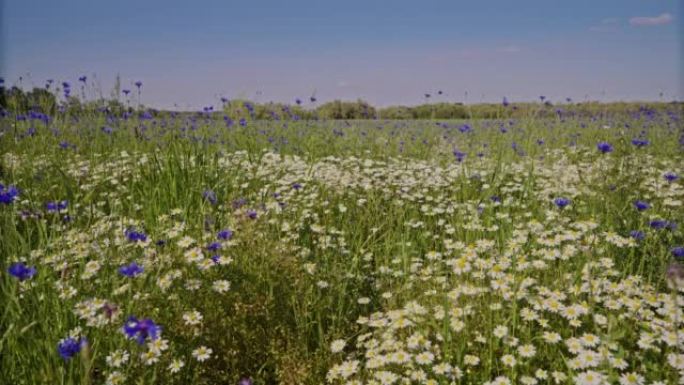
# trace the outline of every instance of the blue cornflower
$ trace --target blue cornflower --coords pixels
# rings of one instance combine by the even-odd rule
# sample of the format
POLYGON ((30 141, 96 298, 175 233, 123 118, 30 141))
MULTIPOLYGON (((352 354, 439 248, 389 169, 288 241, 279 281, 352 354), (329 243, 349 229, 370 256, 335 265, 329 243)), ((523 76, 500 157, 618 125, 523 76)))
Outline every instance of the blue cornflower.
POLYGON ((684 257, 684 246, 676 246, 671 249, 672 254, 675 258, 679 259, 683 259, 684 257))
POLYGON ((133 262, 128 265, 121 266, 118 270, 121 275, 128 277, 134 277, 140 274, 144 271, 144 268, 136 263, 137 262, 133 262))
POLYGON ((660 219, 657 219, 650 221, 649 226, 654 229, 663 229, 667 227, 668 227, 669 223, 668 221, 660 219))
POLYGON ((6 205, 10 204, 16 200, 19 194, 19 190, 14 186, 9 186, 5 187, 4 185, 0 184, 0 202, 6 205))
POLYGON ((558 207, 562 209, 563 208, 570 204, 570 200, 566 198, 560 197, 554 199, 554 204, 558 207))
POLYGON ((217 204, 218 200, 215 192, 211 190, 205 190, 202 195, 204 199, 205 199, 211 203, 213 205, 217 204))
POLYGON ((11 265, 8 269, 8 273, 21 281, 23 281, 31 278, 35 275, 37 271, 35 267, 30 267, 26 265, 22 262, 18 262, 11 265))
POLYGON ((453 153, 456 159, 459 163, 463 161, 466 156, 466 154, 458 150, 454 150, 453 153))
POLYGON ((213 242, 209 244, 208 244, 206 248, 208 250, 213 252, 219 250, 222 246, 220 242, 213 242))
POLYGON ((87 339, 83 338, 76 339, 71 337, 69 337, 62 340, 58 343, 57 348, 58 352, 63 359, 67 360, 73 357, 80 352, 83 347, 87 345, 87 339))
POLYGON ((229 229, 225 229, 220 231, 217 233, 217 238, 223 240, 228 240, 232 238, 233 232, 233 231, 229 229))
POLYGON ((631 140, 631 143, 635 146, 639 148, 649 145, 651 143, 646 139, 639 138, 635 138, 631 140))
POLYGON ((240 126, 245 127, 247 124, 247 122, 245 118, 241 118, 239 121, 240 126))
POLYGON ((639 211, 643 211, 648 209, 650 208, 650 204, 646 202, 638 200, 634 202, 634 204, 635 208, 639 211))
POLYGON ((297 182, 296 182, 292 184, 292 188, 295 190, 300 190, 302 188, 302 184, 297 182))
POLYGON ((255 210, 251 209, 250 209, 248 210, 247 211, 247 216, 251 219, 256 219, 257 217, 257 212, 255 210))
POLYGON ((87 77, 86 76, 82 76, 78 78, 79 81, 85 83, 87 79, 87 77))
POLYGON ((145 233, 137 231, 133 229, 128 229, 124 232, 127 238, 130 242, 143 242, 147 241, 147 236, 145 233))
POLYGON ((137 88, 140 89, 143 83, 141 81, 137 81, 134 83, 137 88))
POLYGON ((472 131, 472 130, 471 126, 467 124, 464 124, 459 127, 459 131, 462 133, 466 133, 472 131))
POLYGON ((645 233, 641 231, 635 230, 634 230, 630 232, 630 236, 634 239, 638 241, 641 241, 645 239, 645 233))
POLYGON ((122 93, 127 96, 131 91, 128 89, 124 89, 123 88, 122 93))
POLYGON ((501 198, 498 196, 491 196, 490 199, 491 201, 496 203, 496 202, 500 203, 501 202, 501 198))
POLYGON ((55 212, 59 211, 64 210, 68 207, 68 201, 64 200, 64 201, 57 202, 51 201, 46 203, 45 207, 47 212, 55 212))
POLYGON ((597 149, 603 153, 609 153, 613 151, 613 147, 610 143, 606 142, 601 142, 597 144, 597 149))
POLYGON ((502 105, 505 107, 508 107, 510 103, 509 102, 507 98, 505 97, 503 97, 502 105))
POLYGON ((124 333, 126 334, 128 338, 135 338, 140 345, 142 345, 148 337, 152 340, 156 340, 159 336, 161 332, 161 327, 153 322, 151 319, 146 319, 138 320, 135 316, 130 316, 126 322, 123 328, 124 333))
POLYGON ((678 179, 679 177, 678 175, 672 172, 668 172, 663 175, 663 176, 668 182, 672 182, 678 179))

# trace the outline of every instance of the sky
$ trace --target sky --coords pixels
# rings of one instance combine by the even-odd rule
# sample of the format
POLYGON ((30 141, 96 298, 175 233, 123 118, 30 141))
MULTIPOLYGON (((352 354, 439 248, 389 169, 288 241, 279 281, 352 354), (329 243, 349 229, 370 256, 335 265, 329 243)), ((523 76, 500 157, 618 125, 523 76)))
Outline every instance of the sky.
POLYGON ((141 103, 158 108, 195 109, 218 104, 220 97, 286 102, 315 95, 319 103, 336 99, 363 99, 377 106, 418 104, 425 101, 424 93, 435 95, 430 100, 473 103, 500 101, 505 95, 511 102, 536 100, 541 94, 551 99, 596 100, 684 100, 683 0, 581 0, 569 1, 529 0, 431 1, 323 0, 257 1, 59 0, 0 0, 0 74, 6 85, 43 86, 48 78, 77 84, 78 76, 87 76, 87 95, 110 94, 117 74, 121 77, 123 88, 135 88, 132 83, 142 80, 141 103))

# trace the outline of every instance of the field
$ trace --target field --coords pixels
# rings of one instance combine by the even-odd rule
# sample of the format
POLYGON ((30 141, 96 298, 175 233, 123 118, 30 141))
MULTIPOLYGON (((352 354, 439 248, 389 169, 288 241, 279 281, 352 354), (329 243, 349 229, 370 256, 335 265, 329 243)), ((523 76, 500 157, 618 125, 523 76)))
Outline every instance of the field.
POLYGON ((599 111, 592 114, 531 114, 513 119, 429 120, 251 120, 229 126, 218 111, 193 114, 112 114, 102 110, 0 118, 0 378, 2 384, 525 384, 684 384, 684 135, 682 105, 662 104, 619 112, 599 111))

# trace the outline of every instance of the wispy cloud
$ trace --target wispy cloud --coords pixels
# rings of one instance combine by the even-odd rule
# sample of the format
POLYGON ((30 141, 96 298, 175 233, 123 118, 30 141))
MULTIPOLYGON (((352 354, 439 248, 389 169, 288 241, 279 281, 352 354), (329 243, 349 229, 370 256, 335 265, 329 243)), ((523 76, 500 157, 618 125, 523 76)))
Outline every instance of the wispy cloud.
POLYGON ((634 17, 629 20, 630 25, 635 26, 656 26, 670 24, 673 20, 673 16, 668 13, 664 13, 660 15, 655 17, 634 17))

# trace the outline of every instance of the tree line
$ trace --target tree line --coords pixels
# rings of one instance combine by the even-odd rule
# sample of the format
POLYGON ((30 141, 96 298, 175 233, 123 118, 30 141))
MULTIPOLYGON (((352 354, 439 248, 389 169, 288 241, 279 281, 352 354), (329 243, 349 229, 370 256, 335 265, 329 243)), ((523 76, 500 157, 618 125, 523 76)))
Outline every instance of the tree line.
MULTIPOLYGON (((684 105, 682 102, 660 103, 656 102, 640 103, 615 102, 611 103, 588 102, 572 103, 568 101, 557 105, 547 101, 543 103, 483 103, 471 105, 455 102, 426 103, 414 106, 393 106, 378 108, 363 100, 349 101, 335 100, 315 106, 304 107, 297 103, 292 105, 281 103, 258 103, 242 99, 228 100, 223 99, 219 106, 206 107, 197 113, 236 122, 243 120, 301 120, 324 119, 336 120, 375 119, 401 120, 448 119, 509 119, 534 116, 541 117, 594 116, 604 114, 618 115, 638 111, 673 108, 680 111, 684 105)), ((67 112, 72 115, 101 111, 116 115, 148 111, 155 116, 172 112, 147 109, 141 105, 125 104, 114 97, 91 100, 82 100, 72 95, 66 96, 60 100, 56 94, 45 88, 37 87, 27 91, 15 86, 10 88, 0 87, 0 110, 15 115, 25 115, 32 112, 52 116, 59 112, 67 112)))

